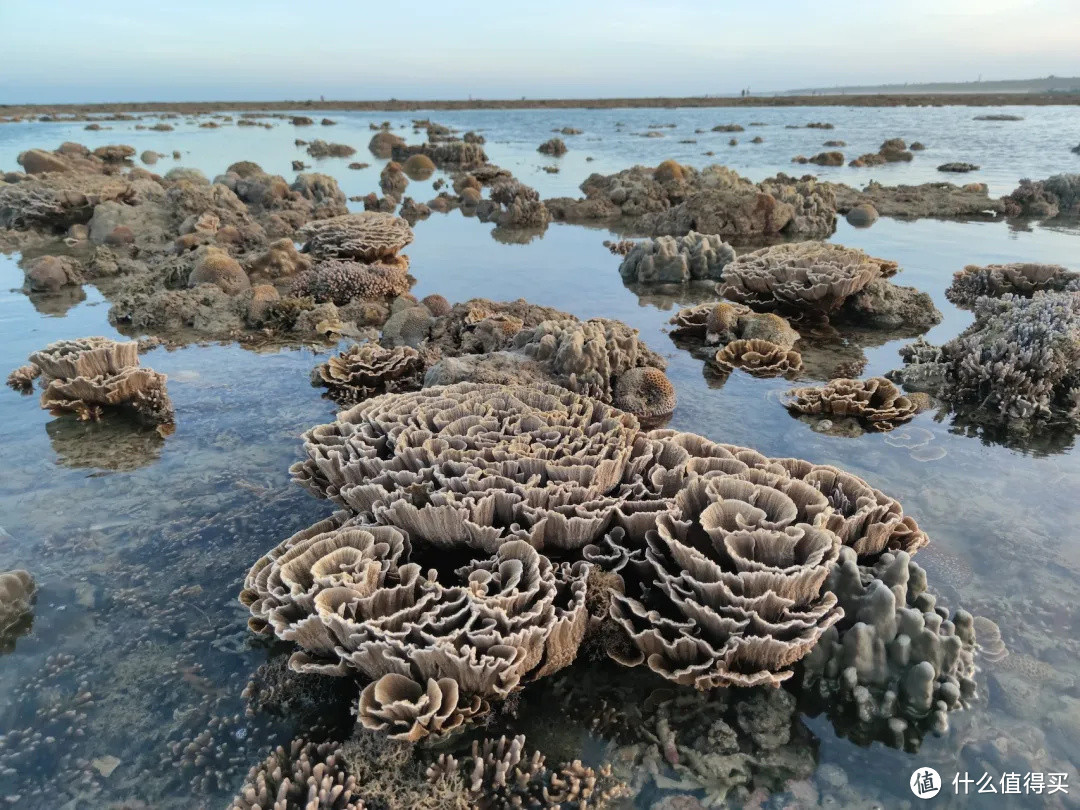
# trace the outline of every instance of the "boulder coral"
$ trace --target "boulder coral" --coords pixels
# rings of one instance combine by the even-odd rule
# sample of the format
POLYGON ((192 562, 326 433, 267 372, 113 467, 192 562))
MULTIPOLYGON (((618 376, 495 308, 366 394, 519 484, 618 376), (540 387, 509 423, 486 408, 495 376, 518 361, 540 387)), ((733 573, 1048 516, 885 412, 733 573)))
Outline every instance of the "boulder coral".
POLYGON ((701 280, 720 280, 725 266, 735 259, 735 250, 716 235, 707 235, 691 231, 682 237, 663 236, 632 243, 619 267, 619 271, 624 282, 649 283, 682 283, 701 280))
POLYGON ((493 221, 501 226, 511 228, 543 228, 550 221, 550 215, 536 190, 512 178, 498 179, 491 185, 490 200, 478 202, 477 215, 482 221, 493 221))
POLYGON ((29 364, 36 368, 44 384, 40 405, 55 414, 73 413, 83 420, 100 419, 106 410, 127 410, 139 417, 168 431, 174 420, 174 410, 165 388, 167 376, 139 365, 137 342, 117 342, 102 336, 55 342, 30 355, 29 364))
POLYGON ((613 404, 620 409, 636 415, 643 420, 656 419, 670 415, 678 402, 674 386, 661 369, 651 366, 631 368, 619 376, 613 394, 613 404))
POLYGON ((270 279, 279 279, 293 277, 312 268, 312 261, 309 255, 298 253, 294 242, 287 237, 270 242, 265 253, 256 256, 250 263, 248 267, 248 276, 270 279))
POLYGON ((194 287, 203 284, 213 284, 229 295, 235 295, 250 289, 251 285, 247 275, 239 263, 227 253, 215 248, 211 248, 205 253, 203 258, 192 271, 188 279, 188 286, 194 287))
POLYGON ((566 153, 568 149, 565 143, 562 139, 556 137, 548 140, 541 144, 537 150, 539 153, 553 156, 560 156, 566 153))
POLYGON ((356 149, 345 144, 329 143, 320 139, 316 139, 307 145, 307 153, 312 157, 317 159, 322 158, 335 157, 342 158, 351 156, 356 153, 356 149))
POLYGON ((402 169, 409 178, 415 180, 426 180, 435 172, 436 168, 435 163, 426 154, 413 154, 402 164, 402 169))
POLYGON ((875 430, 888 431, 910 420, 921 409, 916 402, 904 395, 896 385, 884 377, 873 377, 865 380, 849 379, 832 379, 824 387, 803 387, 790 390, 785 404, 789 410, 802 414, 841 417, 854 417, 875 430))
POLYGON ((38 257, 30 261, 25 269, 25 281, 24 288, 29 292, 36 293, 47 292, 45 293, 57 292, 65 287, 76 286, 84 283, 84 275, 81 264, 75 257, 46 255, 38 257))

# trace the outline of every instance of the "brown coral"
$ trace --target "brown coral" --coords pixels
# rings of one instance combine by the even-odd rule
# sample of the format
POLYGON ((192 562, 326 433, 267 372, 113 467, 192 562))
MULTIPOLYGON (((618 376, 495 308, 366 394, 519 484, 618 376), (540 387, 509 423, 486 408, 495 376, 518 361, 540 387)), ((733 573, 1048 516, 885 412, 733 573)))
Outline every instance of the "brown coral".
POLYGON ((374 342, 367 342, 353 345, 317 367, 312 374, 312 383, 326 386, 329 390, 328 395, 342 406, 350 406, 376 394, 414 389, 420 387, 425 365, 417 350, 404 346, 387 349, 374 342))
POLYGON ((423 154, 414 154, 407 159, 402 166, 404 172, 411 180, 427 180, 434 172, 436 167, 431 158, 423 154))
POLYGON ((662 370, 650 366, 630 369, 619 377, 613 393, 613 405, 647 420, 669 415, 674 411, 677 401, 676 393, 673 385, 662 370))
POLYGON ((297 251, 295 245, 291 239, 281 238, 270 243, 266 252, 258 256, 250 263, 249 270, 250 274, 261 278, 274 279, 289 277, 311 269, 312 262, 310 257, 297 251))
POLYGON ((368 211, 363 213, 349 214, 313 222, 301 228, 301 237, 306 240, 305 250, 317 259, 341 258, 367 262, 393 259, 401 249, 413 241, 413 233, 406 220, 386 213, 368 211))
POLYGON ((462 704, 458 683, 451 678, 428 679, 426 687, 406 676, 396 673, 388 673, 366 687, 361 693, 358 705, 358 718, 364 727, 374 731, 385 732, 390 739, 415 742, 427 736, 450 733, 471 717, 487 710, 481 698, 474 696, 470 702, 462 704))
POLYGON ((897 271, 897 263, 869 256, 860 250, 824 242, 803 242, 777 245, 745 254, 726 266, 720 288, 721 294, 735 301, 757 307, 782 309, 799 313, 827 314, 841 307, 845 300, 874 280, 891 276, 897 271))
POLYGON ((19 623, 32 608, 37 589, 33 578, 26 570, 17 569, 0 573, 0 635, 6 634, 11 628, 19 623))
POLYGON ((798 413, 856 417, 874 429, 888 431, 911 419, 919 410, 918 405, 905 396, 895 384, 883 377, 873 377, 865 380, 849 379, 844 378, 831 380, 823 387, 805 387, 794 389, 788 393, 787 408, 798 413))
POLYGON ((229 295, 235 295, 250 289, 251 285, 247 275, 239 263, 225 252, 216 248, 209 248, 203 258, 192 271, 188 279, 188 286, 193 287, 203 284, 213 284, 229 295))
POLYGON ((725 371, 731 371, 736 368, 740 368, 756 376, 766 377, 777 376, 799 371, 803 365, 800 353, 792 349, 765 339, 740 339, 729 342, 714 357, 715 364, 725 371))
POLYGON ((353 300, 370 301, 382 301, 407 293, 411 283, 407 271, 398 265, 380 263, 368 264, 345 260, 327 260, 319 263, 311 270, 305 271, 296 277, 291 288, 291 295, 297 297, 310 297, 317 302, 329 301, 342 306, 353 300))

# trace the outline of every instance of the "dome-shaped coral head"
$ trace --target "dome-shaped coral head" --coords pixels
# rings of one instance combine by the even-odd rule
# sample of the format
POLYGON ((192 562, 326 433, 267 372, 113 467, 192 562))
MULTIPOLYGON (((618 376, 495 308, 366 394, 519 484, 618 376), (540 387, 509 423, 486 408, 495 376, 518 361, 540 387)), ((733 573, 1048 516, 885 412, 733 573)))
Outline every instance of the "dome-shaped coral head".
POLYGON ((510 386, 461 384, 430 387, 416 392, 376 397, 339 414, 337 422, 313 428, 304 435, 307 460, 293 465, 293 477, 311 492, 400 527, 431 545, 449 548, 469 547, 493 550, 512 538, 524 539, 537 548, 579 549, 614 526, 648 522, 650 512, 664 508, 665 469, 687 454, 680 448, 664 448, 645 434, 634 417, 591 398, 552 385, 510 386))
POLYGON ((410 156, 402 165, 402 169, 407 176, 413 180, 426 180, 435 172, 436 166, 429 156, 419 153, 410 156))
POLYGON ((670 182, 683 182, 686 178, 686 171, 683 166, 674 160, 668 159, 659 164, 653 171, 653 178, 659 182, 665 183, 670 182))
POLYGON ((615 388, 613 402, 616 407, 629 412, 650 423, 668 416, 674 411, 677 400, 674 386, 663 371, 654 367, 640 367, 631 369, 620 376, 615 388))
POLYGON ((300 229, 300 238, 306 241, 304 250, 317 259, 342 258, 362 262, 388 261, 394 259, 402 249, 413 241, 413 232, 406 220, 388 213, 373 211, 364 211, 312 222, 300 229))
POLYGON ((229 295, 235 295, 251 288, 250 280, 239 263, 225 252, 216 248, 208 248, 204 257, 192 271, 188 280, 189 286, 194 287, 200 284, 212 284, 217 286, 229 295))

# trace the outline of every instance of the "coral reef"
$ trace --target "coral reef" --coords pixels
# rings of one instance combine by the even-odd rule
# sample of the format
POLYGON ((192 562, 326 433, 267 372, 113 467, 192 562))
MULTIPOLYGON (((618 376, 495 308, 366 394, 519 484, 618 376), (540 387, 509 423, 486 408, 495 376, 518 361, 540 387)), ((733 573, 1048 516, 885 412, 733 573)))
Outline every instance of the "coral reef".
POLYGON ((500 226, 514 228, 543 228, 550 220, 549 212, 541 200, 537 191, 511 178, 500 178, 491 185, 490 200, 480 202, 477 208, 477 216, 483 221, 494 221, 500 226))
POLYGON ((329 143, 320 139, 316 139, 309 143, 306 151, 311 157, 316 158, 338 157, 339 158, 349 157, 355 154, 356 149, 348 145, 335 143, 329 143))
MULTIPOLYGON (((150 369, 139 366, 138 344, 134 342, 119 343, 104 337, 91 337, 55 342, 30 355, 29 364, 36 367, 44 383, 41 406, 55 414, 74 413, 82 420, 99 419, 105 410, 118 408, 131 411, 141 418, 168 431, 174 420, 174 410, 165 389, 166 376, 150 369)), ((30 375, 25 370, 18 377, 18 382, 30 375)))
POLYGON ((788 409, 798 413, 814 415, 829 415, 839 417, 855 417, 875 430, 888 431, 910 420, 920 409, 916 403, 904 395, 895 384, 883 377, 873 377, 865 380, 849 379, 832 379, 824 387, 801 387, 789 391, 785 404, 788 409))
POLYGON ((1029 179, 1022 179, 1017 189, 1002 199, 1007 216, 1052 219, 1058 217, 1075 218, 1080 216, 1080 174, 1059 174, 1050 177, 1045 180, 1033 181, 1029 179))
POLYGON ((619 376, 613 395, 613 403, 616 407, 634 414, 643 419, 653 419, 671 414, 675 408, 677 399, 674 387, 662 370, 652 366, 631 368, 619 376))
POLYGON ((620 274, 625 282, 650 283, 681 283, 693 280, 720 280, 725 266, 736 258, 732 247, 723 242, 719 236, 701 234, 691 231, 683 237, 663 236, 631 243, 619 268, 620 274))
POLYGON ((541 144, 537 150, 539 153, 554 156, 560 156, 566 153, 568 149, 564 141, 560 138, 555 137, 548 140, 541 144))
POLYGON ((831 187, 810 177, 795 179, 782 174, 755 184, 724 167, 713 165, 699 171, 670 161, 654 169, 639 166, 608 176, 592 174, 581 186, 585 199, 556 198, 544 201, 556 220, 579 221, 622 220, 636 231, 652 235, 682 235, 693 231, 716 235, 725 240, 748 242, 779 236, 826 237, 835 229, 836 207, 831 187))
POLYGON ((416 350, 406 346, 387 349, 374 342, 367 342, 353 345, 314 369, 312 376, 313 384, 325 386, 328 390, 328 396, 343 407, 348 407, 376 394, 420 388, 426 364, 416 350))
POLYGON ((872 180, 865 188, 859 190, 843 184, 832 184, 838 212, 845 213, 858 206, 867 204, 873 206, 880 215, 904 219, 931 217, 948 219, 993 217, 1002 213, 1005 209, 1004 201, 990 197, 986 185, 976 183, 962 186, 941 182, 926 183, 914 186, 908 185, 886 186, 872 180))
POLYGON ((19 230, 40 229, 61 233, 74 225, 88 223, 94 213, 95 206, 107 201, 129 202, 135 193, 131 183, 126 179, 110 175, 65 172, 30 176, 20 182, 0 184, 0 227, 19 230))
POLYGON ((952 615, 937 605, 935 597, 926 590, 926 573, 903 551, 884 553, 873 566, 860 566, 853 551, 843 549, 838 564, 829 573, 824 587, 837 596, 844 615, 841 621, 826 631, 817 647, 801 663, 802 690, 808 695, 816 691, 830 713, 845 717, 856 725, 847 731, 859 742, 878 738, 895 747, 916 747, 926 729, 942 735, 948 728, 948 712, 966 705, 975 696, 974 665, 975 635, 972 616, 961 609, 952 615))

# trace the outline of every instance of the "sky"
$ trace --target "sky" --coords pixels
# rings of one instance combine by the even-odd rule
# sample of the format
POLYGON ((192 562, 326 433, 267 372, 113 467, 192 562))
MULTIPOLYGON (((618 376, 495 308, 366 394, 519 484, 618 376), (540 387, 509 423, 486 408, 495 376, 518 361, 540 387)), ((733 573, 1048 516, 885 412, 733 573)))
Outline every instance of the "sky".
POLYGON ((962 81, 1080 75, 1080 0, 906 0, 896 3, 838 0, 666 0, 541 0, 537 2, 365 2, 361 0, 188 0, 175 3, 117 0, 0 0, 0 103, 326 99, 340 100, 680 96, 782 91, 793 88, 932 81, 962 81))

